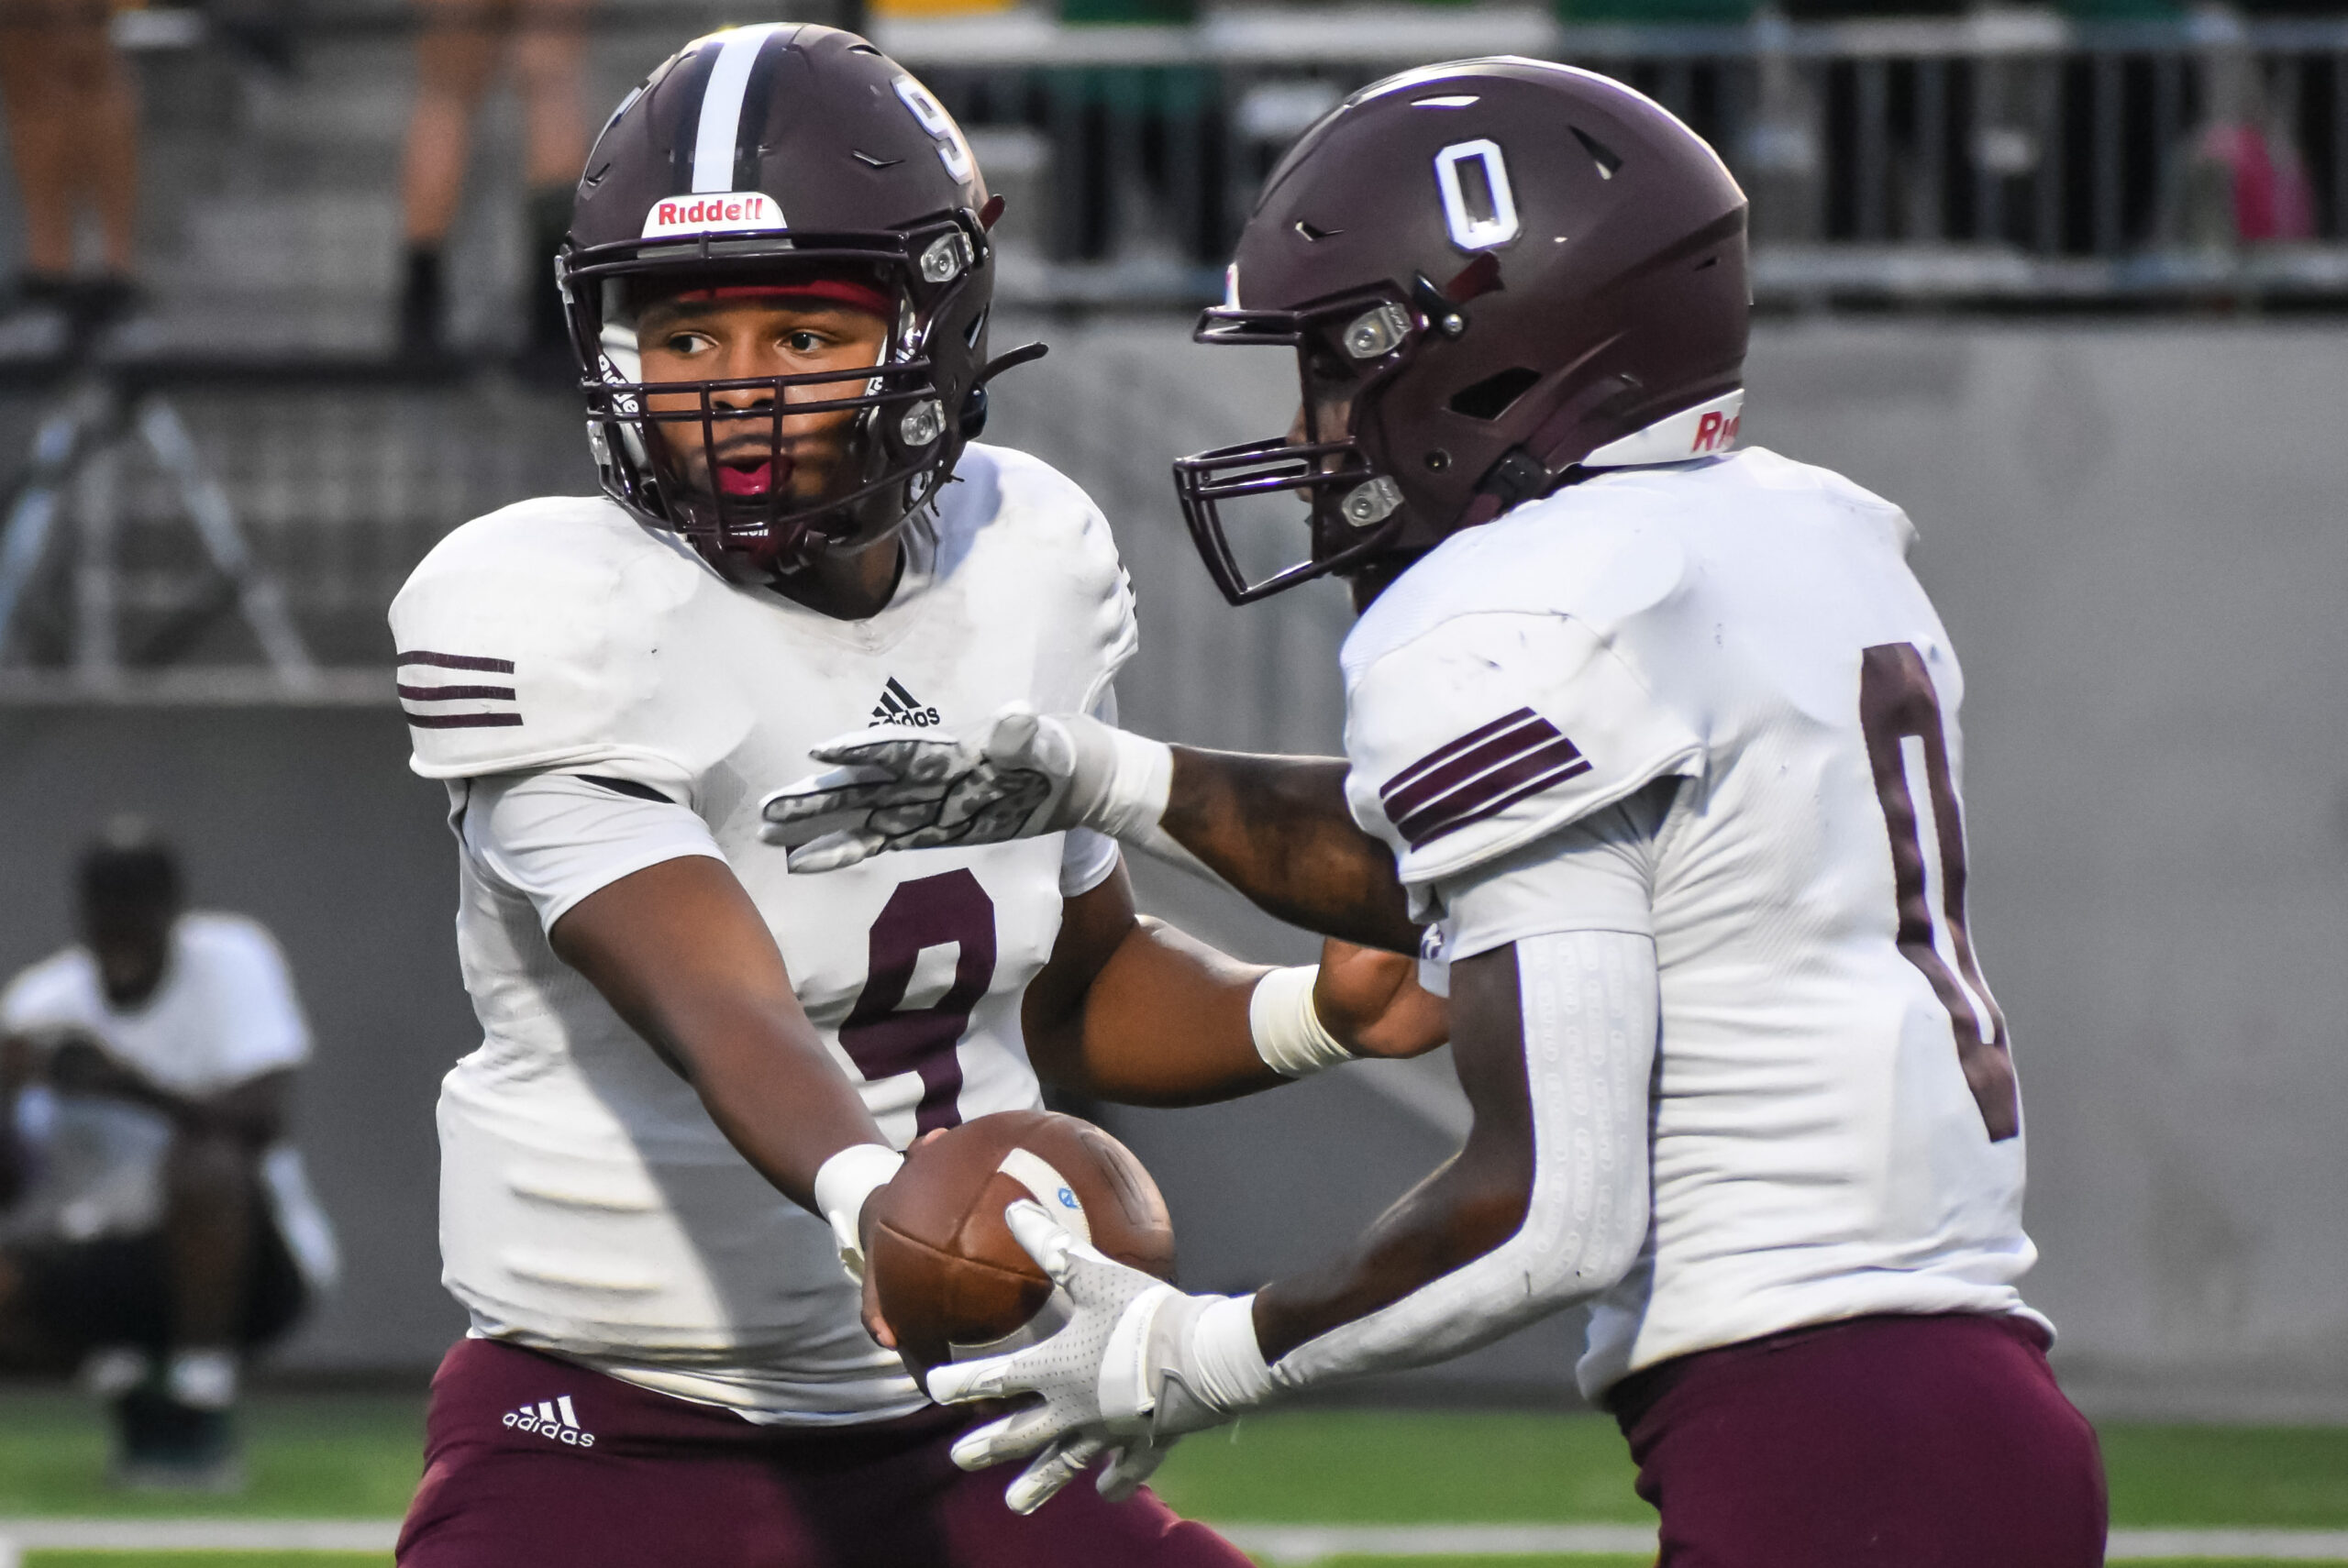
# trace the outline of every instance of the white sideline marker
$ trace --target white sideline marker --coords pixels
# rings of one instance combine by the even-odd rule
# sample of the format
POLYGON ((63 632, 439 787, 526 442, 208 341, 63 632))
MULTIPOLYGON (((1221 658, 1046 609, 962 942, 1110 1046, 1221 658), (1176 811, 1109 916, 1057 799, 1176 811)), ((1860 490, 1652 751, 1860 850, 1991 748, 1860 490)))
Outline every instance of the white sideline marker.
POLYGON ((207 1518, 143 1519, 88 1518, 0 1518, 0 1568, 15 1568, 24 1552, 38 1551, 201 1551, 389 1552, 395 1544, 401 1522, 397 1519, 207 1518))
MULTIPOLYGON (((1213 1526, 1235 1545, 1274 1564, 1310 1564, 1337 1556, 1401 1557, 1448 1554, 1495 1558, 1652 1553, 1657 1547, 1653 1528, 1629 1525, 1455 1524, 1371 1526, 1236 1523, 1213 1526)), ((136 1551, 390 1551, 401 1525, 397 1519, 132 1519, 58 1518, 0 1519, 0 1568, 20 1568, 23 1551, 51 1550, 136 1551)), ((2108 1554, 2113 1562, 2173 1561, 2198 1558, 2259 1558, 2277 1562, 2348 1563, 2348 1530, 2209 1529, 2111 1531, 2108 1554)))
MULTIPOLYGON (((1382 1527, 1252 1524, 1214 1524, 1235 1545, 1273 1564, 1304 1565, 1336 1557, 1485 1556, 1493 1558, 1654 1553, 1658 1546, 1654 1529, 1641 1526, 1443 1524, 1382 1527)), ((2216 1529, 2113 1530, 2109 1537, 2109 1560, 2114 1562, 2170 1561, 2202 1558, 2263 1558, 2270 1561, 2348 1563, 2348 1530, 2216 1529)))

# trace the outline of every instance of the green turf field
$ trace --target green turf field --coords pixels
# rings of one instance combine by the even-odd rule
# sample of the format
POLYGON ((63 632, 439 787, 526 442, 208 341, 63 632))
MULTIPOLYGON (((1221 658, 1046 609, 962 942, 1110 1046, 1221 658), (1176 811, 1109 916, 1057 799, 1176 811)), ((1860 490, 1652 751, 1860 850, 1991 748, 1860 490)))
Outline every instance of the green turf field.
MULTIPOLYGON (((1158 1489, 1178 1510, 1206 1519, 1265 1524, 1644 1523, 1653 1516, 1631 1491, 1631 1467, 1610 1421, 1588 1415, 1318 1411, 1264 1416, 1185 1442, 1159 1474, 1158 1489)), ((68 1394, 0 1392, 0 1517, 390 1518, 402 1512, 417 1470, 421 1422, 418 1400, 393 1397, 271 1396, 255 1399, 246 1413, 250 1487, 241 1497, 122 1496, 103 1485, 105 1437, 92 1408, 68 1394)), ((2116 1527, 2348 1529, 2348 1428, 2248 1428, 2112 1423, 2102 1428, 2116 1527)), ((25 1568, 327 1568, 386 1561, 349 1553, 29 1551, 25 1568)), ((1496 1560, 1328 1558, 1323 1567, 1435 1568, 1496 1560)), ((1587 1556, 1545 1560, 1576 1568, 1626 1568, 1644 1560, 1587 1556)))

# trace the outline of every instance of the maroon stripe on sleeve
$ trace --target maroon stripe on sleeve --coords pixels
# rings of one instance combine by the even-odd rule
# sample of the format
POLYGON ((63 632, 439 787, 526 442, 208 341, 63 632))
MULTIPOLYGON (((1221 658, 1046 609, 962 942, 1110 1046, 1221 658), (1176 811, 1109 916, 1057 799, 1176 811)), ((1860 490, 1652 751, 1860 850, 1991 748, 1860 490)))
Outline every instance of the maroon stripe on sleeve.
POLYGON ((1439 766, 1461 751, 1537 716, 1529 709, 1521 708, 1448 743, 1401 770, 1382 788, 1380 795, 1411 787, 1424 771, 1439 766))
POLYGON ((1415 850, 1454 831, 1490 817, 1520 801, 1591 770, 1590 762, 1561 737, 1559 742, 1492 770, 1419 812, 1394 820, 1396 829, 1415 850))
POLYGON ((516 667, 512 660, 418 650, 399 652, 395 657, 400 666, 416 665, 455 669, 512 674, 516 667))
POLYGON ((407 723, 413 727, 430 728, 459 728, 519 726, 525 722, 519 712, 489 712, 483 713, 436 714, 406 714, 407 723))
POLYGON ((1379 794, 1390 819, 1413 814, 1482 773, 1547 746, 1562 745, 1578 754, 1578 748, 1549 723, 1536 715, 1531 715, 1507 731, 1463 751, 1455 751, 1440 765, 1421 772, 1408 785, 1389 784, 1379 794))
POLYGON ((396 686, 397 694, 404 699, 425 701, 467 700, 511 701, 516 697, 515 689, 508 687, 460 685, 439 686, 413 686, 402 683, 396 686))

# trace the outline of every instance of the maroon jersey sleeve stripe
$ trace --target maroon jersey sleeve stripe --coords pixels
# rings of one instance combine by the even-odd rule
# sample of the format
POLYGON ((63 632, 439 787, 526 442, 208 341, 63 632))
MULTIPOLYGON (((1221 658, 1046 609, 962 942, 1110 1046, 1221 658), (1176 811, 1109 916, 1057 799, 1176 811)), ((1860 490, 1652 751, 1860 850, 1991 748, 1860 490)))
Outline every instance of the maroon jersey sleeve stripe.
POLYGON ((1409 788, 1426 771, 1439 767, 1463 751, 1515 727, 1529 720, 1538 721, 1538 716, 1529 709, 1521 708, 1446 744, 1402 769, 1380 790, 1381 799, 1393 791, 1409 788))
POLYGON ((1414 815, 1397 820, 1396 829, 1415 850, 1452 832, 1495 815, 1515 802, 1590 770, 1592 765, 1567 743, 1561 748, 1552 745, 1484 775, 1472 786, 1414 815))
POLYGON ((516 697, 515 689, 509 687, 464 685, 433 686, 413 686, 402 683, 396 686, 397 694, 404 699, 426 701, 463 700, 511 701, 516 697))
POLYGON ((400 666, 416 665, 455 669, 512 674, 515 668, 514 661, 482 657, 418 650, 399 652, 395 657, 400 666))
POLYGON ((1577 756, 1579 749, 1546 721, 1534 715, 1519 725, 1465 752, 1456 752, 1442 765, 1423 772, 1406 786, 1390 785, 1379 793, 1390 817, 1398 818, 1416 813, 1484 773, 1516 759, 1550 747, 1562 746, 1577 756))
POLYGON ((520 726, 525 721, 517 712, 492 712, 487 713, 439 714, 406 714, 407 723, 413 727, 430 728, 457 728, 520 726))

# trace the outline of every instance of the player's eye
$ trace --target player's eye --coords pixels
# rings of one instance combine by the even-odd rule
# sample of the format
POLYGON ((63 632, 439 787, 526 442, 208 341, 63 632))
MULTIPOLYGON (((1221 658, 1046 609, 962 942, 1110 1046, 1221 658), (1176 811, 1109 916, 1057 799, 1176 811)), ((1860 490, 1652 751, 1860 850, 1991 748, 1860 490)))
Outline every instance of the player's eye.
POLYGON ((806 329, 797 329, 786 333, 783 337, 783 345, 790 352, 803 354, 814 353, 825 346, 826 340, 815 332, 806 329))
POLYGON ((662 341, 661 347, 670 353, 690 357, 709 351, 716 347, 714 340, 704 334, 697 331, 681 330, 668 335, 662 341))

